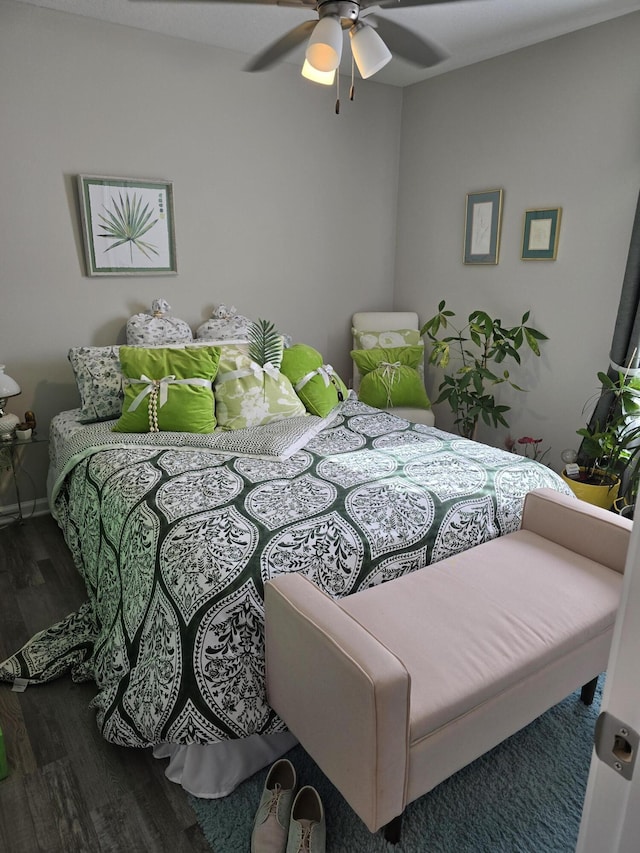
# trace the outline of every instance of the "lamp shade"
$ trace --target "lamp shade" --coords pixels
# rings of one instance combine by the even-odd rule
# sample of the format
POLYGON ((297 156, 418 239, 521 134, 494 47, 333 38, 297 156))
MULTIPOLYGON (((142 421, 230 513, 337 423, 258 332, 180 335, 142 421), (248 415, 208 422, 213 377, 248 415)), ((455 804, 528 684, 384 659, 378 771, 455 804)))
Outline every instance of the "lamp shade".
POLYGON ((335 70, 339 65, 341 58, 343 39, 342 27, 337 16, 329 15, 321 18, 311 34, 306 50, 306 59, 317 71, 328 72, 335 70))
POLYGON ((21 389, 16 381, 5 373, 5 365, 0 364, 0 399, 5 399, 9 397, 15 396, 21 393, 21 389))
POLYGON ((301 71, 302 76, 314 82, 324 85, 331 85, 334 83, 336 71, 320 71, 310 64, 306 58, 301 71))
POLYGON ((363 79, 367 79, 378 71, 388 63, 393 56, 376 31, 366 24, 360 21, 349 30, 353 56, 359 71, 363 79))

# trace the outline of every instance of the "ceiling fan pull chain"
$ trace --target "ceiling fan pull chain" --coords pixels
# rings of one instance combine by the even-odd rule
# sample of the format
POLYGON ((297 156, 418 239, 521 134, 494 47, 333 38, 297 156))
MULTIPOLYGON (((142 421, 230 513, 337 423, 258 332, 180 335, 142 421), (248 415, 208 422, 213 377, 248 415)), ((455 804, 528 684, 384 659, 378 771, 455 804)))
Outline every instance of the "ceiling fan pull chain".
POLYGON ((340 81, 339 68, 336 73, 336 95, 335 112, 338 116, 340 112, 340 86, 339 79, 340 81))
POLYGON ((350 101, 354 101, 355 91, 355 80, 354 59, 353 55, 352 53, 351 68, 351 84, 350 88, 349 97, 350 101))

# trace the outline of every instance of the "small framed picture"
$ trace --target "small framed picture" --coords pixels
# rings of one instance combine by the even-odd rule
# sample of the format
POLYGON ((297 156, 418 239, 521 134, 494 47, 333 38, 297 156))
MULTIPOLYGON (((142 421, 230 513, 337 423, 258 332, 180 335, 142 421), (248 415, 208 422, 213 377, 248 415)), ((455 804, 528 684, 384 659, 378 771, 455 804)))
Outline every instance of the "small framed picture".
POLYGON ((557 254, 562 208, 534 209, 525 211, 523 233, 522 260, 556 260, 557 254))
POLYGON ((78 175, 78 183, 87 269, 88 276, 108 276, 173 274, 177 272, 175 244, 172 183, 167 181, 141 180, 83 175, 78 175))
POLYGON ((499 189, 466 194, 465 226, 463 264, 497 264, 499 259, 503 190, 499 189))

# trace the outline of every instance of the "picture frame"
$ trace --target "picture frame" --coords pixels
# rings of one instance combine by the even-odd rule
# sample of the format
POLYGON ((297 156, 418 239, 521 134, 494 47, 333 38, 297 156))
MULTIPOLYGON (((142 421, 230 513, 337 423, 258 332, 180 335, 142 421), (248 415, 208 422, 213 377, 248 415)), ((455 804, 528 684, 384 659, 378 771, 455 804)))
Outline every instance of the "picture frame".
POLYGON ((556 260, 557 256, 562 210, 561 206, 553 208, 531 209, 525 211, 524 217, 522 251, 521 260, 556 260))
POLYGON ((495 189, 469 193, 466 197, 463 264, 498 264, 499 257, 503 198, 503 189, 495 189))
POLYGON ((169 275, 177 273, 173 202, 173 186, 171 181, 121 178, 90 175, 78 175, 78 184, 87 276, 169 275))

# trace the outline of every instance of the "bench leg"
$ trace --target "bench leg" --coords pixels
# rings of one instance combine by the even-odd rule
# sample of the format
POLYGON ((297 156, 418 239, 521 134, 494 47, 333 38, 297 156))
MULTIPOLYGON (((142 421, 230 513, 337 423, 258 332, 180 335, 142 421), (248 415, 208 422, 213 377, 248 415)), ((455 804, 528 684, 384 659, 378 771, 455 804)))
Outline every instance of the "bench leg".
POLYGON ((591 705, 593 701, 598 682, 598 676, 597 676, 582 687, 581 692, 581 701, 586 705, 591 705))
POLYGON ((396 844, 400 842, 402 823, 402 813, 381 828, 385 840, 391 844, 396 844))

